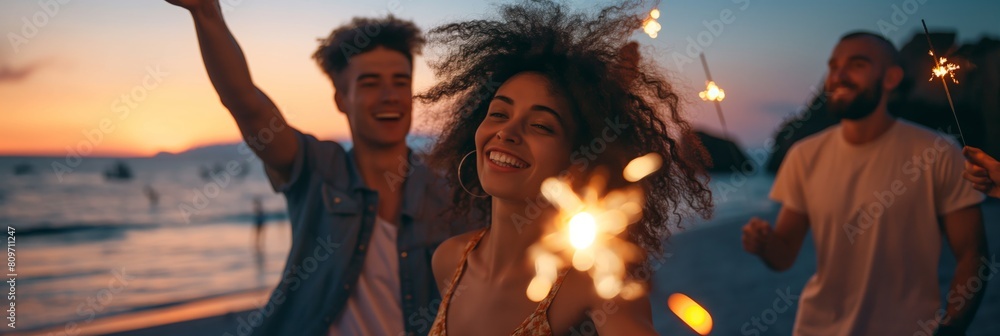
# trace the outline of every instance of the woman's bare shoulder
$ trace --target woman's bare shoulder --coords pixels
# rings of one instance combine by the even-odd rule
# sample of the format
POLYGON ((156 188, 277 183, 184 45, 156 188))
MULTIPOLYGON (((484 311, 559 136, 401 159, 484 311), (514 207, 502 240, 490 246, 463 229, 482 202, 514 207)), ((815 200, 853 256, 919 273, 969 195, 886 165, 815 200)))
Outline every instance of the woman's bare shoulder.
POLYGON ((436 249, 432 258, 432 267, 439 289, 443 294, 455 271, 468 244, 474 237, 480 233, 480 230, 475 230, 470 232, 464 233, 450 238, 441 243, 436 249))

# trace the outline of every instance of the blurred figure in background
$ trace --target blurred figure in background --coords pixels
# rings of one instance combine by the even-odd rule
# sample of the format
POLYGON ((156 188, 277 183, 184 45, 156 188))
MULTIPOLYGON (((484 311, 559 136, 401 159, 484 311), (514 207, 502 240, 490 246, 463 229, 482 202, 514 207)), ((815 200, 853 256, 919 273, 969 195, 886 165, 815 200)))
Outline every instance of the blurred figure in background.
POLYGON ((151 185, 147 184, 143 187, 144 196, 146 196, 150 204, 151 209, 155 209, 158 205, 159 198, 159 194, 151 185))
POLYGON ((262 231, 264 228, 264 223, 267 219, 264 213, 264 208, 260 201, 260 196, 258 196, 253 198, 253 217, 254 239, 254 243, 257 247, 257 250, 260 251, 263 243, 261 240, 265 237, 262 231))
POLYGON ((841 119, 840 123, 794 144, 780 167, 770 197, 782 205, 775 227, 756 217, 743 227, 743 249, 760 257, 769 268, 782 272, 793 265, 807 232, 812 229, 817 255, 817 271, 804 286, 793 331, 799 335, 962 335, 976 313, 984 291, 968 293, 965 283, 982 273, 982 262, 987 250, 980 206, 984 196, 960 177, 964 161, 958 147, 946 136, 907 121, 895 119, 887 110, 888 97, 904 77, 896 48, 884 38, 870 32, 845 34, 832 52, 825 84, 829 111, 841 119), (946 309, 942 309, 938 273, 942 237, 947 239, 957 262, 946 309), (961 300, 954 299, 955 293, 962 293, 961 300), (935 154, 929 161, 927 152, 935 154))

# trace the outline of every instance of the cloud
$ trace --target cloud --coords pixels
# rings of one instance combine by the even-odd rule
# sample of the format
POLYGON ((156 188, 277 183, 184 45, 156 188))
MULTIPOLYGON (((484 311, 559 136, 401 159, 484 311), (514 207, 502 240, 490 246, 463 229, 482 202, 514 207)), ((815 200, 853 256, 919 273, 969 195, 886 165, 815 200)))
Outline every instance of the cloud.
POLYGON ((25 80, 31 75, 39 70, 42 66, 42 62, 36 62, 26 66, 20 67, 15 67, 8 64, 0 65, 0 83, 9 82, 17 82, 25 80))

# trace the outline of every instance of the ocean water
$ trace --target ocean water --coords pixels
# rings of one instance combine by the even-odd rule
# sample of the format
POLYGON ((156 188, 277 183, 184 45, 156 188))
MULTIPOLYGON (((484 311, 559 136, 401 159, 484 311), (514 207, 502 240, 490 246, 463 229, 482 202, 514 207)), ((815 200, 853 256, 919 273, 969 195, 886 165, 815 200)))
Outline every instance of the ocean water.
MULTIPOLYGON (((212 158, 168 157, 115 159, 111 158, 85 158, 77 162, 61 158, 32 158, 0 157, 0 224, 15 228, 17 259, 17 292, 18 330, 26 330, 63 325, 69 323, 85 324, 99 317, 179 303, 197 299, 254 289, 271 288, 277 283, 290 245, 290 232, 283 197, 272 192, 257 160, 252 157, 233 155, 212 158), (266 219, 260 252, 255 246, 254 199, 259 199, 266 219), (103 173, 118 162, 125 164, 134 173, 130 180, 108 180, 103 173), (222 171, 207 178, 203 172, 209 166, 238 164, 243 170, 222 171), (34 173, 15 175, 17 165, 34 173), (149 190, 157 195, 151 199, 149 190)), ((711 226, 717 223, 746 218, 774 207, 766 197, 773 179, 764 172, 744 175, 714 175, 710 184, 714 194, 716 208, 713 219, 689 221, 676 234, 711 226)))
POLYGON ((74 322, 85 324, 98 317, 252 289, 273 287, 277 282, 291 241, 283 197, 272 192, 256 160, 213 161, 171 158, 121 159, 135 173, 131 180, 106 180, 104 170, 120 161, 116 159, 85 158, 69 172, 58 174, 52 167, 53 163, 69 166, 65 158, 0 158, 0 223, 16 229, 16 299, 18 330, 26 330, 74 322), (232 174, 223 172, 205 180, 202 176, 202 167, 229 162, 245 163, 246 173, 232 174), (260 199, 265 218, 261 252, 255 246, 254 198, 260 199), (35 173, 14 175, 15 165, 31 165, 35 173), (155 203, 148 197, 147 187, 159 196, 155 203))

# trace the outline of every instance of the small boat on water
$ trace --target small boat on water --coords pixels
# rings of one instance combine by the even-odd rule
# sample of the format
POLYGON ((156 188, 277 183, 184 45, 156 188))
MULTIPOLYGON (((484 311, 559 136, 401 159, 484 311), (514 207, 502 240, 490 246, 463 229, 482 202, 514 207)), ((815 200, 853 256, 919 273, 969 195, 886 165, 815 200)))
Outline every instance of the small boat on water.
POLYGON ((16 175, 30 175, 35 173, 36 172, 34 166, 30 164, 26 163, 20 163, 16 165, 15 164, 13 171, 15 176, 16 175))
POLYGON ((130 180, 133 178, 133 174, 131 168, 122 161, 118 161, 111 167, 104 171, 104 175, 106 180, 130 180))

